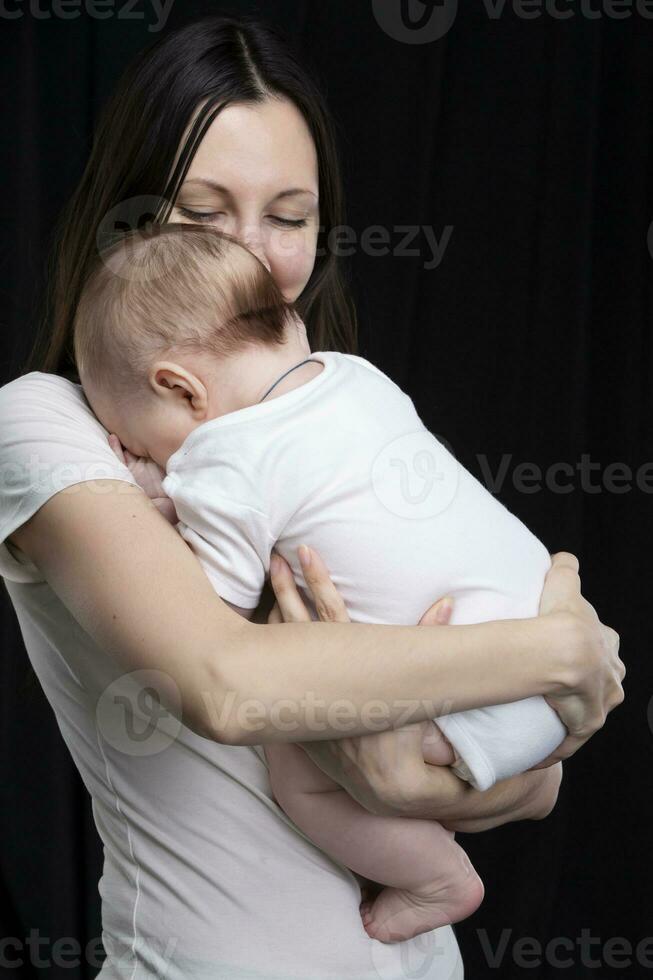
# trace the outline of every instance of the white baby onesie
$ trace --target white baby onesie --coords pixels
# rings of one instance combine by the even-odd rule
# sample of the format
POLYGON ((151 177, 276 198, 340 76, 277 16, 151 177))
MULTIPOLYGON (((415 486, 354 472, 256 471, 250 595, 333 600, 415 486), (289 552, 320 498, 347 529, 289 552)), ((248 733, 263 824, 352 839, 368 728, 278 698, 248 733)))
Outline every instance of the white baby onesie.
MULTIPOLYGON (((287 560, 301 589, 306 587, 296 548, 305 542, 321 554, 354 622, 414 625, 436 598, 448 594, 455 598, 451 625, 536 616, 550 556, 543 544, 463 466, 422 423, 411 400, 391 379, 362 357, 322 350, 311 355, 326 366, 307 383, 277 397, 206 422, 193 431, 169 460, 163 487, 176 506, 180 533, 195 551, 216 591, 229 602, 250 609, 258 604, 273 547, 287 560)), ((456 750, 456 771, 480 791, 543 760, 567 735, 557 714, 540 695, 515 702, 456 712, 454 704, 439 705, 437 723, 456 750)))

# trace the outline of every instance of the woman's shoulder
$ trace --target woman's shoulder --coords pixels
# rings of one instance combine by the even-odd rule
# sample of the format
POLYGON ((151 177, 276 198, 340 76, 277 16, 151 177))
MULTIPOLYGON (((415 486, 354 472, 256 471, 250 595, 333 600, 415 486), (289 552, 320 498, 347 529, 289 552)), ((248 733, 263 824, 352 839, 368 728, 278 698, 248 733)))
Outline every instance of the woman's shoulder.
POLYGON ((0 456, 6 458, 7 454, 21 453, 21 448, 35 442, 43 446, 51 442, 57 446, 60 459, 65 459, 67 446, 76 453, 99 451, 103 458, 114 458, 107 441, 108 433, 94 414, 80 385, 58 375, 34 371, 17 378, 0 387, 0 456))
POLYGON ((86 400, 81 386, 61 376, 37 371, 32 371, 16 378, 0 387, 0 418, 5 419, 19 414, 28 408, 45 416, 55 416, 66 411, 75 413, 81 417, 94 416, 86 400))
MULTIPOLYGON (((0 543, 8 537, 52 496, 65 488, 79 483, 104 479, 115 479, 134 484, 136 481, 127 467, 117 459, 108 442, 108 433, 93 413, 80 386, 60 376, 32 371, 0 387, 0 543)), ((6 573, 0 561, 0 575, 6 573)))
POLYGON ((108 432, 94 414, 80 385, 58 375, 34 371, 17 378, 0 387, 0 466, 23 462, 28 454, 36 452, 45 465, 100 461, 106 463, 113 473, 119 473, 132 482, 130 471, 117 460, 108 442, 108 432))

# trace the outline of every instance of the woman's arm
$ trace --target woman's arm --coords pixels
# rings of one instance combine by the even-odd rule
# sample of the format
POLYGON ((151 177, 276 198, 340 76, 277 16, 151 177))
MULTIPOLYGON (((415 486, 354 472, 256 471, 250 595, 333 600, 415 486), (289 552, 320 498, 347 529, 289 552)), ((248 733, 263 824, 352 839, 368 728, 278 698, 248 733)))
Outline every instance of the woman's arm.
MULTIPOLYGON (((172 711, 179 700, 183 722, 203 736, 230 744, 330 739, 369 732, 371 714, 376 731, 434 717, 439 713, 518 699, 534 694, 575 690, 580 665, 586 681, 587 663, 606 681, 608 674, 601 634, 581 629, 573 614, 441 628, 326 623, 258 624, 242 619, 218 598, 192 552, 141 490, 118 480, 79 483, 54 495, 12 536, 15 543, 27 554, 88 634, 128 670, 155 668, 169 678, 169 691, 159 692, 172 711), (493 667, 500 654, 503 668, 500 677, 493 667)), ((599 708, 606 710, 603 683, 599 708)))
MULTIPOLYGON (((438 819, 451 831, 476 832, 523 819, 544 819, 555 806, 562 777, 562 762, 535 767, 527 772, 499 782, 488 791, 480 792, 458 778, 449 768, 428 765, 423 759, 422 742, 428 722, 407 726, 397 732, 390 731, 355 738, 301 743, 303 748, 318 765, 370 811, 376 813, 438 819)), ((563 607, 581 599, 577 560, 571 554, 555 554, 540 602, 540 612, 549 612, 558 604, 563 607)), ((333 621, 348 622, 347 610, 319 555, 313 552, 313 562, 303 571, 314 600, 320 595, 320 615, 333 621)), ((271 578, 277 600, 268 616, 271 622, 307 620, 309 615, 297 589, 289 566, 282 560, 271 578)), ((420 624, 432 626, 446 624, 452 611, 446 597, 437 601, 420 619, 420 624)), ((626 671, 621 663, 617 671, 622 679, 626 671)))
POLYGON ((492 829, 508 822, 523 820, 541 820, 547 817, 555 807, 563 774, 563 763, 559 762, 543 770, 532 770, 499 782, 484 792, 473 790, 463 801, 463 805, 458 807, 458 813, 454 812, 455 808, 444 814, 440 821, 445 828, 456 832, 475 833, 492 829))
POLYGON ((430 721, 408 726, 397 732, 390 731, 344 740, 302 742, 301 746, 316 764, 345 788, 351 796, 373 814, 438 820, 449 830, 472 833, 494 828, 508 822, 546 818, 555 805, 562 776, 562 763, 538 771, 531 770, 500 781, 483 793, 459 778, 450 767, 431 765, 423 761, 422 744, 425 728, 430 721))

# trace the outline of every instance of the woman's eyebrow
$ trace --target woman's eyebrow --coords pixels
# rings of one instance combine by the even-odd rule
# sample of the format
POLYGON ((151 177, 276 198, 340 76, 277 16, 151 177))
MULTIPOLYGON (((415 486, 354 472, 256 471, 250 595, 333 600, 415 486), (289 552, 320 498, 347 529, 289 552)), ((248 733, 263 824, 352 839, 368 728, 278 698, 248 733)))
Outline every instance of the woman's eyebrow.
MULTIPOLYGON (((227 196, 231 196, 230 192, 227 188, 220 184, 207 178, 193 178, 185 181, 185 185, 198 184, 208 187, 227 196)), ((281 192, 275 196, 272 200, 277 200, 301 194, 308 194, 317 199, 318 195, 309 189, 295 188, 291 188, 281 192)))

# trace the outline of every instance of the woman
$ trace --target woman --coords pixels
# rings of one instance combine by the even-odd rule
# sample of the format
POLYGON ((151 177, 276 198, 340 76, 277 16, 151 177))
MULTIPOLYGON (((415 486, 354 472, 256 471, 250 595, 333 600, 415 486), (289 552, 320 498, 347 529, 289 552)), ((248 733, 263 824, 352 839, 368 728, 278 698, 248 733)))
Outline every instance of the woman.
POLYGON ((142 462, 119 460, 76 385, 70 333, 77 298, 93 251, 120 229, 149 214, 161 220, 209 221, 240 238, 267 265, 288 300, 297 300, 313 348, 354 350, 353 316, 335 257, 326 246, 330 229, 344 222, 332 123, 314 84, 272 30, 254 21, 212 16, 162 38, 129 68, 103 115, 86 171, 65 214, 52 269, 52 293, 38 369, 0 389, 0 565, 34 666, 92 799, 105 857, 100 887, 106 960, 101 977, 234 978, 399 978, 416 974, 436 980, 463 976, 454 931, 448 926, 405 943, 383 944, 368 939, 359 919, 360 880, 309 842, 271 797, 261 742, 301 741, 311 757, 370 810, 440 819, 452 830, 480 831, 510 820, 542 818, 555 804, 563 760, 587 740, 623 698, 617 636, 580 595, 577 561, 564 553, 555 558, 536 619, 423 629, 447 621, 440 602, 414 627, 352 625, 317 553, 306 550, 303 570, 322 622, 312 622, 284 562, 270 574, 277 601, 267 623, 242 620, 217 597, 190 550, 160 513, 173 520, 142 462), (420 742, 426 721, 435 714, 536 695, 545 694, 571 732, 553 757, 540 767, 479 794, 446 770, 423 764, 420 742), (384 732, 403 725, 401 764, 387 753, 384 732))

